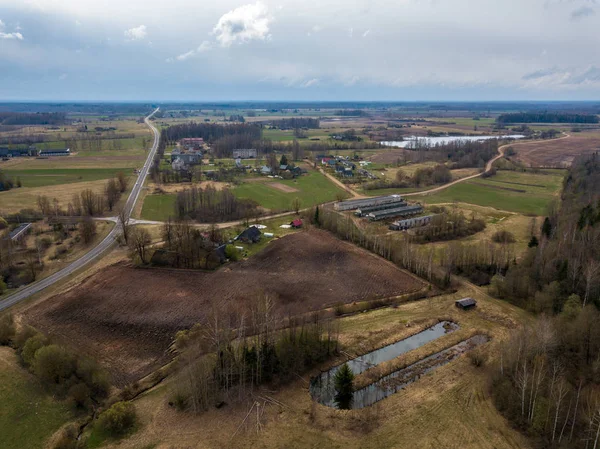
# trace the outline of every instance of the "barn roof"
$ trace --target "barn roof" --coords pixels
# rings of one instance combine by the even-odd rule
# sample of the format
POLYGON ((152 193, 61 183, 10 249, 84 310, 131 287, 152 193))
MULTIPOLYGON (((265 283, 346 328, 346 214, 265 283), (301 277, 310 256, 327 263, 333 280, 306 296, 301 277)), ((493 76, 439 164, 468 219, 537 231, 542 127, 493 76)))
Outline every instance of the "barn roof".
POLYGON ((464 307, 468 307, 476 305, 476 301, 472 298, 468 297, 469 298, 465 298, 456 301, 456 304, 461 306, 464 307))

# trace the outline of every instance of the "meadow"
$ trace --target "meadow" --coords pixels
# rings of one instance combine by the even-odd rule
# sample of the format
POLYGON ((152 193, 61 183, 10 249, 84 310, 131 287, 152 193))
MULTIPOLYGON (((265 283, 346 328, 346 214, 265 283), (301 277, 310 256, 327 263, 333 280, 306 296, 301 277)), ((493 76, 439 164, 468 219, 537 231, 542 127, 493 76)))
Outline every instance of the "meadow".
MULTIPOLYGON (((283 211, 292 210, 292 203, 297 197, 300 201, 300 208, 306 208, 319 204, 336 200, 340 196, 346 197, 347 193, 342 189, 331 182, 323 174, 313 171, 294 180, 285 180, 269 178, 261 178, 255 181, 245 182, 238 186, 232 188, 233 193, 239 198, 254 199, 260 206, 271 211, 283 211)), ((146 220, 165 221, 173 214, 175 204, 176 194, 170 193, 166 194, 155 194, 146 196, 142 207, 141 218, 146 220)))
POLYGON ((141 213, 141 218, 146 220, 161 221, 166 221, 174 215, 174 210, 176 198, 176 194, 155 194, 151 195, 147 195, 144 200, 141 213))
POLYGON ((297 198, 299 199, 301 208, 304 208, 327 202, 336 200, 339 196, 347 196, 345 191, 330 181, 324 176, 317 172, 312 171, 307 174, 293 180, 277 180, 277 183, 288 187, 297 190, 297 192, 286 192, 272 186, 273 181, 269 179, 266 181, 252 182, 248 182, 234 188, 233 191, 237 197, 252 199, 258 202, 260 206, 275 211, 292 210, 292 201, 297 198))
POLYGON ((5 449, 42 449, 52 434, 73 417, 68 405, 58 401, 44 391, 38 380, 19 365, 13 350, 5 347, 0 347, 0 448, 5 449))
POLYGON ((551 202, 558 198, 562 183, 564 171, 557 170, 538 173, 499 171, 495 176, 488 178, 478 178, 454 185, 446 189, 430 195, 420 195, 410 198, 428 204, 434 204, 460 202, 491 207, 500 210, 504 210, 534 216, 545 215, 551 202))

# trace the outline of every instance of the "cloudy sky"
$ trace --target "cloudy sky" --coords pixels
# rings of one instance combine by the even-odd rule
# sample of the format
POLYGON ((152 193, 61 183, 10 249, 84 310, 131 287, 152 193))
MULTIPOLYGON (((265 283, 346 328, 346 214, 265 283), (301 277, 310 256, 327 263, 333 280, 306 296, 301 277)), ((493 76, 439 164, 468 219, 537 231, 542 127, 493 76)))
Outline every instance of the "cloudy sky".
POLYGON ((600 0, 259 0, 0 0, 0 100, 183 100, 187 101, 254 100, 600 100, 600 0))

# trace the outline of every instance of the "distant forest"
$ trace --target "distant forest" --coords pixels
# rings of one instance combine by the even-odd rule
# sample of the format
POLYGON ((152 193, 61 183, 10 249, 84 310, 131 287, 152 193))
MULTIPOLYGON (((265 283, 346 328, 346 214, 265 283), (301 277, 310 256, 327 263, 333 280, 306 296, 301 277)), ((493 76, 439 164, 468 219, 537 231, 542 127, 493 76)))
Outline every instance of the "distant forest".
POLYGON ((57 112, 53 113, 26 113, 4 112, 0 112, 0 125, 52 125, 56 126, 65 124, 66 120, 66 114, 57 112))
POLYGON ((298 129, 300 128, 317 129, 320 127, 320 120, 312 118, 292 118, 288 119, 283 119, 273 120, 266 122, 262 122, 281 129, 298 129))
POLYGON ((597 115, 562 112, 520 112, 518 113, 511 113, 501 114, 497 119, 498 124, 518 123, 567 123, 590 124, 600 123, 597 115))

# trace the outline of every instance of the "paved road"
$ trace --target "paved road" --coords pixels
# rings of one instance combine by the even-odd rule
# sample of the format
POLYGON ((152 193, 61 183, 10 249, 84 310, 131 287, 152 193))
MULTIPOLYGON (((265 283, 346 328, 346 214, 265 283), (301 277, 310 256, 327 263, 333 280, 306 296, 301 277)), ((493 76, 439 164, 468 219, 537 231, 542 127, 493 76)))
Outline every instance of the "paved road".
MULTIPOLYGON (((0 300, 0 312, 39 292, 51 285, 67 277, 97 258, 104 252, 112 246, 121 232, 121 226, 118 222, 111 231, 99 244, 84 255, 66 267, 55 273, 39 281, 22 288, 4 299, 0 300)), ((151 166, 159 144, 159 133, 149 120, 160 109, 156 109, 152 114, 145 118, 145 122, 153 132, 154 136, 154 141, 145 163, 127 200, 125 207, 128 215, 130 215, 137 201, 142 188, 151 166)))

